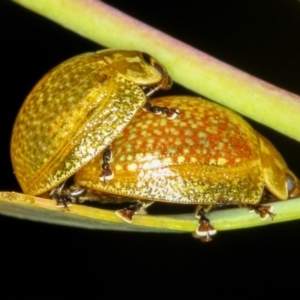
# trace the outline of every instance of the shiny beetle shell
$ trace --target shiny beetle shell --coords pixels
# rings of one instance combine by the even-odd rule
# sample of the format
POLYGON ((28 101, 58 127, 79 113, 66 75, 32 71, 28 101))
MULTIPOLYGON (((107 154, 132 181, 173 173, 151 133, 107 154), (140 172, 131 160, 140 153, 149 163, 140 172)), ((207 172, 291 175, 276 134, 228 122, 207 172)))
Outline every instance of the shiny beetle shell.
POLYGON ((107 183, 99 180, 99 168, 102 158, 101 154, 79 170, 75 178, 76 183, 83 187, 94 190, 95 193, 106 193, 131 197, 138 199, 184 204, 218 205, 235 204, 255 205, 261 201, 265 187, 278 199, 287 199, 298 180, 294 174, 289 170, 284 160, 272 144, 258 133, 242 118, 230 110, 216 104, 198 98, 183 96, 173 96, 156 99, 150 102, 156 105, 177 107, 180 111, 180 118, 170 121, 165 118, 139 111, 126 128, 111 144, 113 159, 110 165, 115 177, 107 183), (288 181, 293 181, 292 188, 288 185, 288 181))
POLYGON ((72 58, 62 63, 45 75, 36 85, 26 99, 18 115, 14 126, 11 144, 11 154, 14 171, 23 191, 28 194, 38 195, 55 187, 68 178, 105 148, 124 128, 134 115, 146 102, 145 90, 149 89, 153 91, 160 89, 169 89, 171 82, 163 66, 146 54, 136 51, 114 50, 104 50, 93 53, 87 53, 72 58))

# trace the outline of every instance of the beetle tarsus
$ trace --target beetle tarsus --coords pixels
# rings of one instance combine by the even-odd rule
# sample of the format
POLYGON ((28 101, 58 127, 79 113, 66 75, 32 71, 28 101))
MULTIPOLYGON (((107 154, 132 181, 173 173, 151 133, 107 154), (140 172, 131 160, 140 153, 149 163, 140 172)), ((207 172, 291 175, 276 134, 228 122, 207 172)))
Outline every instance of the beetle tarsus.
POLYGON ((136 202, 135 204, 129 205, 129 206, 122 209, 116 211, 115 214, 126 222, 129 223, 131 223, 134 215, 137 214, 144 205, 144 203, 142 202, 136 202))
POLYGON ((72 205, 66 196, 60 196, 60 198, 58 199, 56 199, 57 204, 55 205, 58 207, 62 207, 66 209, 68 211, 70 211, 69 206, 71 206, 72 205))
POLYGON ((162 82, 161 80, 160 84, 151 87, 147 87, 147 88, 143 90, 145 90, 145 94, 147 98, 148 98, 154 94, 156 92, 160 90, 166 90, 170 89, 173 83, 171 77, 167 75, 166 71, 160 68, 162 67, 157 64, 155 65, 161 69, 159 72, 163 75, 162 82))
POLYGON ((274 207, 271 205, 263 205, 260 204, 256 205, 248 205, 249 211, 252 212, 254 211, 255 213, 259 214, 260 218, 263 220, 267 219, 269 217, 273 220, 276 215, 276 214, 273 213, 274 207))
POLYGON ((197 230, 196 231, 196 237, 199 238, 200 238, 200 240, 204 242, 208 242, 212 240, 212 238, 211 236, 216 234, 217 232, 214 227, 210 224, 210 220, 206 217, 205 213, 204 208, 201 207, 197 212, 195 216, 200 218, 199 222, 199 226, 197 230))
POLYGON ((180 113, 179 110, 171 108, 170 110, 169 108, 167 113, 166 111, 166 115, 168 119, 172 120, 178 117, 179 115, 180 117, 180 113))
POLYGON ((144 105, 143 109, 144 111, 148 111, 153 113, 157 115, 162 114, 166 115, 168 119, 172 120, 179 116, 180 116, 180 114, 179 110, 172 108, 158 106, 154 106, 150 103, 148 102, 144 105))
POLYGON ((105 182, 106 183, 108 182, 106 181, 113 179, 114 175, 110 167, 109 162, 111 161, 112 157, 112 152, 109 146, 104 150, 103 155, 103 159, 102 170, 100 176, 100 180, 105 182))
POLYGON ((59 207, 63 207, 67 210, 69 211, 68 205, 69 206, 71 205, 66 195, 63 195, 64 191, 63 191, 66 181, 65 181, 61 183, 56 187, 51 190, 49 194, 53 200, 56 200, 56 206, 59 207))
POLYGON ((113 173, 111 169, 109 167, 105 169, 105 167, 104 169, 102 164, 102 168, 103 168, 101 172, 100 176, 100 180, 105 182, 106 184, 107 182, 107 181, 112 179, 113 177, 113 173))

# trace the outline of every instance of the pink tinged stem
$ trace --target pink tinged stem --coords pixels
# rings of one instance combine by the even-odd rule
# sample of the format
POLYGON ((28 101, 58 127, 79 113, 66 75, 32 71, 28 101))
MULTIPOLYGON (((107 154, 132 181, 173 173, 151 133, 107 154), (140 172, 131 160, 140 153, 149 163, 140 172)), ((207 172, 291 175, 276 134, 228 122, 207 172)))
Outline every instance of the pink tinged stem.
POLYGON ((218 60, 135 19, 99 1, 89 0, 76 1, 72 0, 14 0, 14 1, 74 31, 83 36, 109 48, 134 49, 148 52, 164 64, 174 81, 194 91, 231 108, 249 117, 297 140, 300 141, 300 97, 288 92, 252 76, 218 60))

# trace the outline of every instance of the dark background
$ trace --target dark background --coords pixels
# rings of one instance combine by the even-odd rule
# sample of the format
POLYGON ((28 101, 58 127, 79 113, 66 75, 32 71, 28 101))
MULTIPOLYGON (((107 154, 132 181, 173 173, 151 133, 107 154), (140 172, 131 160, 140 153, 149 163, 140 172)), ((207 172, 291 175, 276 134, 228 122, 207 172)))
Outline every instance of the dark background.
MULTIPOLYGON (((200 296, 208 283, 213 283, 217 287, 221 285, 225 288, 240 284, 245 285, 245 290, 255 292, 256 283, 260 281, 267 292, 282 287, 282 279, 288 277, 290 269, 299 267, 299 239, 300 221, 245 230, 220 232, 211 244, 203 244, 188 235, 154 234, 138 234, 115 232, 94 231, 42 224, 0 216, 1 240, 1 253, 10 267, 4 270, 19 278, 18 285, 24 281, 23 291, 34 291, 34 285, 42 283, 45 275, 55 272, 58 276, 47 282, 54 290, 58 286, 67 293, 75 280, 80 285, 105 289, 107 280, 115 282, 116 292, 120 289, 127 297, 135 293, 142 285, 146 291, 158 288, 176 290, 190 286, 200 296), (273 283, 279 277, 281 281, 279 285, 273 283), (128 287, 124 290, 119 286, 124 284, 128 287), (255 274, 251 279, 246 274, 255 274)), ((155 0, 148 1, 112 0, 106 2, 135 17, 200 49, 205 52, 249 73, 292 92, 300 95, 300 41, 300 1, 263 0, 253 1, 185 1, 177 5, 155 0)), ((98 50, 99 46, 11 2, 2 0, 0 4, 1 44, 0 48, 1 64, 1 148, 0 190, 19 191, 19 186, 12 172, 9 154, 10 136, 15 117, 24 99, 36 82, 50 69, 64 60, 77 54, 98 50)), ((286 159, 292 170, 300 177, 300 144, 261 125, 252 122, 253 126, 272 141, 286 159)), ((185 89, 175 85, 172 93, 189 94, 185 89)))

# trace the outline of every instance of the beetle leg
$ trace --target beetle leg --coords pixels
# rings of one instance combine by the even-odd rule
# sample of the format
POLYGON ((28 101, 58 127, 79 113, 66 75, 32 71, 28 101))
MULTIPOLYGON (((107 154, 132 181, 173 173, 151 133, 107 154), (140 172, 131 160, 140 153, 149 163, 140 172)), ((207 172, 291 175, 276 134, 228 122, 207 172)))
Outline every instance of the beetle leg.
POLYGON ((81 196, 86 192, 86 188, 83 188, 76 184, 72 184, 74 185, 71 185, 67 191, 68 195, 71 197, 79 198, 81 196))
POLYGON ((205 216, 206 212, 210 210, 211 207, 209 207, 205 210, 203 206, 197 206, 196 217, 201 219, 199 219, 199 226, 197 230, 196 231, 196 235, 198 239, 200 236, 201 241, 206 242, 208 242, 212 240, 211 236, 216 234, 217 232, 214 227, 210 224, 210 220, 205 216))
POLYGON ((148 102, 144 105, 143 110, 151 112, 158 115, 161 114, 162 114, 166 115, 168 119, 172 120, 179 116, 180 116, 180 114, 179 110, 172 108, 162 107, 158 106, 154 106, 148 102))
POLYGON ((131 223, 133 218, 133 216, 153 203, 154 202, 146 201, 138 201, 133 204, 129 205, 129 206, 122 209, 116 211, 115 214, 126 222, 129 223, 131 223))
POLYGON ((170 89, 172 85, 172 80, 170 76, 164 76, 164 78, 161 82, 161 83, 154 86, 148 87, 143 88, 146 96, 148 98, 154 94, 156 92, 162 89, 165 90, 170 89))
POLYGON ((264 220, 268 218, 269 216, 273 221, 273 218, 277 215, 273 213, 274 207, 271 205, 263 205, 259 204, 257 205, 248 205, 249 211, 252 212, 254 211, 255 213, 259 214, 261 219, 264 220))
POLYGON ((81 197, 82 199, 87 192, 87 189, 81 187, 75 183, 75 184, 70 185, 67 189, 66 187, 62 192, 66 200, 72 203, 80 203, 81 197))
POLYGON ((106 184, 107 182, 107 180, 109 180, 113 179, 114 175, 110 167, 109 162, 111 161, 112 157, 112 152, 110 148, 110 146, 109 146, 104 150, 103 155, 103 159, 102 170, 100 176, 100 180, 105 182, 106 184))
POLYGON ((52 199, 56 200, 57 204, 57 207, 63 207, 69 211, 68 205, 69 206, 71 205, 70 202, 69 203, 67 196, 63 194, 63 189, 66 182, 67 181, 64 181, 56 187, 50 191, 50 195, 52 199))

